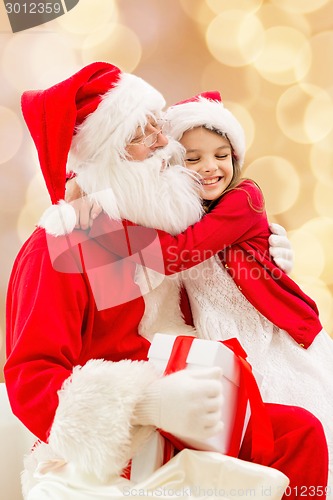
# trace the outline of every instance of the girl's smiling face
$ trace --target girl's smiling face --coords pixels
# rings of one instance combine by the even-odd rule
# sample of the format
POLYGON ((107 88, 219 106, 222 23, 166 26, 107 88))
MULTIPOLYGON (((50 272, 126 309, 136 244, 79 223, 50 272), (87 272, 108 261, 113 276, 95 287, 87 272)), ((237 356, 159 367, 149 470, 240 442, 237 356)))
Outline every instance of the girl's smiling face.
POLYGON ((202 127, 199 127, 189 130, 184 133, 180 141, 186 150, 185 159, 185 164, 187 168, 199 174, 201 178, 202 190, 201 194, 203 199, 208 200, 215 200, 224 192, 229 185, 233 177, 233 170, 232 149, 228 139, 217 133, 202 127))

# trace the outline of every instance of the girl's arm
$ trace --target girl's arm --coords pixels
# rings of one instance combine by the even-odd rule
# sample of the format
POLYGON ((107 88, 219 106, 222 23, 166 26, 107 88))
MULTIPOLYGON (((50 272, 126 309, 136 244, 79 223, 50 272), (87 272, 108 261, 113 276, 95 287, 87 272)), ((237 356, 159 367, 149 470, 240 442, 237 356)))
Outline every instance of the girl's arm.
POLYGON ((270 233, 265 212, 263 208, 263 200, 261 192, 253 182, 245 181, 242 185, 226 194, 212 211, 195 224, 177 236, 173 236, 163 231, 144 228, 128 221, 121 223, 115 223, 105 215, 97 218, 88 236, 97 239, 99 243, 113 252, 125 258, 130 256, 137 262, 160 272, 164 263, 164 273, 170 275, 192 267, 205 260, 227 247, 257 237, 268 239, 270 233))

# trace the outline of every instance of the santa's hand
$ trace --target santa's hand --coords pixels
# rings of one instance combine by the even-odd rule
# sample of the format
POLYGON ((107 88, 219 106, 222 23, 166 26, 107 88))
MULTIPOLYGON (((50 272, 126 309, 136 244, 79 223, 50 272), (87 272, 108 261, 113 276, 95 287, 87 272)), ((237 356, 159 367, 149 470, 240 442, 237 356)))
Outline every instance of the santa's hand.
POLYGON ((181 438, 206 439, 220 432, 223 428, 223 423, 221 419, 221 414, 223 399, 221 379, 222 373, 220 368, 213 367, 194 370, 182 370, 154 381, 146 390, 141 401, 136 406, 133 424, 152 425, 181 438))
POLYGON ((292 248, 285 229, 280 225, 272 222, 269 226, 272 233, 273 233, 269 238, 269 243, 270 247, 269 250, 270 254, 278 267, 285 272, 288 273, 292 272, 293 266, 294 256, 292 248))
POLYGON ((88 196, 85 196, 72 203, 75 209, 77 221, 76 224, 76 229, 80 229, 85 230, 92 227, 93 222, 96 218, 102 211, 102 209, 97 203, 90 200, 88 196))
POLYGON ((66 181, 66 187, 65 200, 73 205, 76 215, 76 223, 75 228, 85 230, 91 227, 95 219, 102 211, 101 207, 95 202, 89 199, 89 197, 83 192, 76 182, 75 178, 66 181))

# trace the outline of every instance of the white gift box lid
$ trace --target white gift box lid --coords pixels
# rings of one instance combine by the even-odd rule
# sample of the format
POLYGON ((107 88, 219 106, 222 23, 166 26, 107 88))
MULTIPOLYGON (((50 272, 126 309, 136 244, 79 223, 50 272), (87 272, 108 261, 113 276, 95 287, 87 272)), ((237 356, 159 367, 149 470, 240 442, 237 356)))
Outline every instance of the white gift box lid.
MULTIPOLYGON (((220 342, 201 339, 195 339, 192 344, 187 359, 187 368, 199 367, 220 366, 224 377, 228 379, 239 387, 239 366, 236 357, 230 349, 220 342)), ((176 336, 156 333, 154 337, 148 353, 148 358, 163 372, 170 357, 176 336)))

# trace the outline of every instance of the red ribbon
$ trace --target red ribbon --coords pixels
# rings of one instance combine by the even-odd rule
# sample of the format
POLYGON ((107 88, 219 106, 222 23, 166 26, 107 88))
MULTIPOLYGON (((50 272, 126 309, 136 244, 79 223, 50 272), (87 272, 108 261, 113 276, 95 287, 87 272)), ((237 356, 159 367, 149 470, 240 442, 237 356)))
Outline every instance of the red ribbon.
POLYGON ((272 426, 267 410, 261 396, 257 383, 253 374, 251 365, 246 360, 247 355, 239 342, 235 337, 221 342, 232 351, 239 361, 240 371, 240 388, 235 420, 233 435, 231 441, 229 453, 232 456, 237 456, 240 448, 243 426, 247 403, 249 402, 251 411, 252 431, 252 440, 251 457, 257 460, 262 460, 266 457, 271 456, 274 448, 274 438, 272 426))
MULTIPOLYGON (((176 336, 171 353, 168 362, 164 371, 164 376, 169 375, 175 372, 186 368, 187 364, 187 359, 193 340, 196 338, 192 336, 176 336)), ((191 446, 187 445, 179 439, 167 432, 161 429, 157 429, 166 440, 166 444, 169 440, 176 449, 180 451, 186 448, 194 449, 191 446)))
MULTIPOLYGON (((236 337, 225 341, 220 341, 233 352, 238 361, 240 369, 240 387, 235 418, 234 426, 227 455, 237 457, 240 449, 247 403, 249 402, 251 411, 252 429, 252 443, 251 456, 256 458, 257 461, 272 453, 274 446, 273 432, 271 422, 267 411, 261 397, 260 392, 255 379, 253 375, 251 366, 246 360, 247 355, 236 337)), ((187 364, 186 360, 192 344, 196 337, 186 336, 176 336, 171 354, 165 370, 164 375, 168 375, 172 373, 185 368, 187 364)), ((174 436, 160 429, 159 432, 179 450, 190 447, 174 436)))

